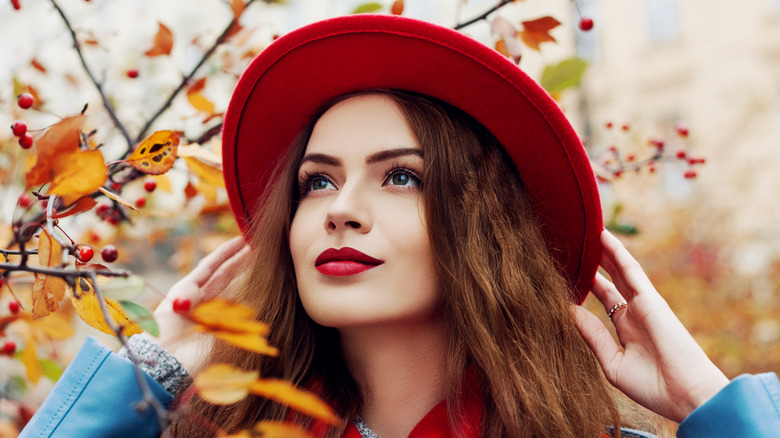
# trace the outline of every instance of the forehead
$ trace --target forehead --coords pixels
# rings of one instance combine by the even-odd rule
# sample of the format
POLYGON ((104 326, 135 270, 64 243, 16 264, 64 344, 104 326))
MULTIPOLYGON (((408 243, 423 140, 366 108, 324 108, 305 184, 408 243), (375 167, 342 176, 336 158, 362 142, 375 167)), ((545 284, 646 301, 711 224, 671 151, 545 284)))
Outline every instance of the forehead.
POLYGON ((402 147, 409 148, 420 148, 417 138, 398 105, 387 96, 372 94, 351 97, 334 105, 324 113, 315 125, 306 149, 306 153, 369 153, 385 149, 402 147))

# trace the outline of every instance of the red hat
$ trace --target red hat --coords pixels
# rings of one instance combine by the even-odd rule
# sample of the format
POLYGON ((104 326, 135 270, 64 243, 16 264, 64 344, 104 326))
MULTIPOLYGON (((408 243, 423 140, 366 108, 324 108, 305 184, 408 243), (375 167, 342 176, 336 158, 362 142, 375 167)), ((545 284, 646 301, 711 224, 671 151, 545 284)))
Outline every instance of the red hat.
POLYGON ((600 235, 603 225, 597 187, 591 165, 580 140, 556 104, 543 89, 514 64, 492 49, 454 30, 410 18, 386 15, 352 15, 322 21, 303 27, 278 39, 253 60, 238 82, 225 117, 223 129, 223 164, 227 190, 232 210, 243 233, 248 234, 250 216, 270 173, 285 150, 322 105, 340 95, 364 89, 400 89, 431 96, 458 107, 483 124, 502 144, 515 164, 543 228, 543 233, 552 254, 573 286, 575 300, 581 303, 592 285, 601 254, 600 235))

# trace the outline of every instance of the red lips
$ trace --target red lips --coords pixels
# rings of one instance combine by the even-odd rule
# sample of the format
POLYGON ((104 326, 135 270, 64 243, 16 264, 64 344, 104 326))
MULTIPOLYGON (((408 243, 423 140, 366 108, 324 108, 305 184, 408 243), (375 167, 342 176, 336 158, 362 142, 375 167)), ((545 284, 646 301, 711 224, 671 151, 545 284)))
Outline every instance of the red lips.
POLYGON ((357 274, 373 268, 385 262, 369 256, 352 248, 346 247, 339 249, 330 248, 326 250, 319 255, 315 262, 315 268, 320 272, 326 275, 337 276, 347 276, 357 274))

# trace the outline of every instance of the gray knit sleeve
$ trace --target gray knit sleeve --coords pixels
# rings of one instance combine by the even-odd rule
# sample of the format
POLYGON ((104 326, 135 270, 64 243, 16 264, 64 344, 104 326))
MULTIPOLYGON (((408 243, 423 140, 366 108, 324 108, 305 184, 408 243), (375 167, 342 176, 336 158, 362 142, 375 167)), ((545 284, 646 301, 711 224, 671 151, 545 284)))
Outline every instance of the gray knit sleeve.
POLYGON ((189 374, 182 364, 170 353, 147 336, 140 334, 131 336, 127 343, 127 347, 123 347, 118 354, 129 359, 129 355, 127 349, 131 350, 138 361, 139 368, 155 380, 172 395, 176 395, 180 388, 189 379, 189 374))

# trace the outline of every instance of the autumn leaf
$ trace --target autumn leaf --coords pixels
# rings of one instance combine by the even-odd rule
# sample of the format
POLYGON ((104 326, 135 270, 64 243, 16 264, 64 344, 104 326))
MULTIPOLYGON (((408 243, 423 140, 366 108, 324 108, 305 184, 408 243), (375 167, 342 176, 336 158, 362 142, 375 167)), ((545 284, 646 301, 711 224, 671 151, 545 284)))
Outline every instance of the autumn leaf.
POLYGON ((162 130, 154 133, 140 144, 135 151, 126 161, 136 169, 146 174, 157 175, 162 174, 170 170, 175 162, 177 155, 177 149, 182 133, 179 131, 162 130))
POLYGON ((131 203, 120 196, 108 190, 103 187, 99 187, 98 190, 105 195, 111 199, 135 211, 141 211, 131 203))
POLYGON ((260 379, 250 385, 249 390, 252 393, 288 406, 300 412, 318 419, 330 424, 335 425, 339 423, 340 419, 335 415, 330 407, 318 397, 312 393, 297 388, 287 381, 275 379, 260 379))
POLYGON ((33 330, 37 338, 42 339, 64 340, 69 338, 75 334, 74 330, 70 320, 56 313, 43 318, 29 321, 29 325, 33 330))
POLYGON ((36 59, 32 59, 31 63, 30 61, 32 67, 33 67, 37 70, 43 73, 47 73, 47 69, 36 59))
MULTIPOLYGON (((36 273, 33 287, 32 298, 32 318, 37 319, 48 315, 56 310, 64 296, 67 285, 63 279, 55 276, 45 275, 36 273)), ((42 266, 59 268, 62 264, 62 249, 59 243, 44 229, 39 235, 38 258, 42 266)))
POLYGON ((163 55, 169 55, 171 52, 173 44, 173 35, 169 28, 167 28, 163 23, 158 23, 159 25, 158 31, 154 39, 154 44, 152 48, 145 52, 145 55, 151 57, 163 55))
POLYGON ((239 20, 245 8, 245 4, 243 0, 231 0, 231 8, 234 14, 235 21, 239 20))
POLYGON ((543 42, 555 42, 556 40, 550 35, 550 31, 561 24, 559 21, 550 16, 546 16, 535 20, 527 21, 522 22, 523 28, 519 33, 519 35, 525 44, 532 49, 539 51, 540 49, 539 45, 543 42))
POLYGON ((495 45, 495 50, 508 58, 511 58, 515 63, 519 63, 522 56, 522 48, 516 37, 517 31, 514 25, 504 18, 500 16, 496 16, 491 22, 491 33, 499 37, 495 45))
POLYGON ((214 104, 203 96, 200 92, 205 88, 206 76, 198 80, 191 86, 189 88, 187 92, 187 99, 194 108, 213 116, 215 109, 214 104))
POLYGON ((258 378, 258 371, 245 371, 227 364, 218 363, 210 366, 196 375, 193 385, 200 397, 212 404, 224 405, 236 403, 246 397, 249 393, 249 388, 258 378))
POLYGON ((265 438, 314 438, 314 436, 307 431, 294 424, 282 422, 268 421, 262 421, 255 424, 251 430, 244 430, 235 434, 227 435, 218 435, 219 438, 254 438, 258 437, 265 438))
POLYGON ((391 8, 391 14, 394 15, 402 15, 404 8, 404 0, 395 0, 392 5, 391 8))
POLYGON ((375 2, 367 2, 355 7, 351 13, 354 14, 367 13, 371 13, 379 11, 383 7, 381 3, 375 2))
POLYGON ((55 161, 51 186, 49 193, 61 196, 65 205, 71 205, 80 198, 96 191, 107 179, 107 169, 101 150, 84 150, 60 157, 55 161))
POLYGON ((190 311, 189 317, 195 324, 195 330, 210 334, 234 346, 270 356, 278 356, 278 349, 269 345, 265 338, 269 329, 267 325, 255 319, 256 315, 255 310, 248 306, 222 299, 205 300, 190 311))
MULTIPOLYGON (((72 303, 76 311, 83 321, 94 328, 108 334, 114 335, 115 333, 103 315, 98 297, 90 280, 82 277, 76 279, 75 291, 71 296, 72 303)), ((122 335, 129 336, 143 332, 143 330, 138 324, 131 320, 119 303, 111 299, 105 299, 109 314, 116 324, 122 328, 122 335)))
POLYGON ((60 158, 68 156, 78 151, 80 138, 81 138, 80 129, 84 122, 86 116, 78 115, 79 116, 69 117, 62 120, 48 129, 45 134, 36 141, 37 157, 36 162, 33 168, 29 170, 25 176, 27 186, 36 186, 48 183, 53 179, 54 166, 60 158))
POLYGON ((25 347, 20 353, 20 359, 26 370, 26 374, 28 378, 33 384, 37 384, 43 374, 43 369, 35 351, 35 343, 32 336, 25 336, 25 347))
POLYGON ((554 65, 550 65, 545 68, 540 79, 540 85, 556 99, 562 92, 568 88, 579 86, 587 64, 584 60, 577 58, 568 58, 554 65))
POLYGON ((184 159, 190 169, 191 170, 202 179, 212 185, 217 187, 226 188, 221 165, 214 165, 208 164, 195 158, 185 157, 184 159))
POLYGON ((93 198, 84 196, 73 204, 64 210, 58 211, 51 217, 56 219, 65 217, 77 214, 88 210, 94 207, 97 203, 93 198))

